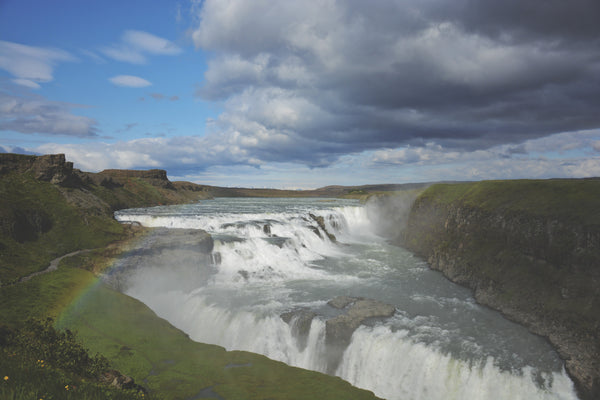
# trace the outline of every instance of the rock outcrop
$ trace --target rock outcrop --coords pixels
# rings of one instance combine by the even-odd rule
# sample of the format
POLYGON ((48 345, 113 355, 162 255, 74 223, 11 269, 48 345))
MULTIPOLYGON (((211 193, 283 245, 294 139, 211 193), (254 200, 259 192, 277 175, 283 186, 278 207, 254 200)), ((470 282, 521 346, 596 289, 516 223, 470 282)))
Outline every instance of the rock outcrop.
POLYGON ((27 172, 32 173, 35 179, 63 186, 77 186, 82 184, 82 175, 81 171, 74 169, 72 162, 67 162, 64 154, 57 154, 38 156, 23 155, 8 153, 0 153, 0 176, 12 172, 24 173, 27 172))
POLYGON ((8 284, 45 268, 52 258, 83 248, 96 247, 122 237, 125 229, 113 219, 113 213, 119 209, 174 204, 190 203, 210 197, 205 186, 184 182, 174 184, 169 181, 164 170, 137 171, 119 170, 107 170, 100 173, 83 172, 73 168, 73 163, 66 161, 63 154, 37 156, 0 153, 0 247, 6 268, 0 268, 0 285, 8 284))
POLYGON ((100 179, 104 185, 115 185, 123 184, 123 182, 129 178, 135 178, 142 179, 155 186, 161 187, 166 189, 175 190, 175 186, 171 183, 167 177, 167 172, 161 169, 141 170, 108 169, 97 173, 95 179, 100 179))
POLYGON ((317 216, 311 213, 309 213, 310 218, 317 223, 318 227, 314 227, 313 229, 314 233, 320 237, 321 237, 321 231, 324 232, 331 242, 336 242, 337 240, 336 236, 333 233, 329 232, 325 224, 325 221, 323 216, 317 216))
POLYGON ((453 281, 473 289, 477 301, 500 311, 509 318, 524 325, 533 332, 549 339, 561 356, 582 397, 586 399, 600 399, 600 264, 600 202, 597 196, 600 191, 600 180, 574 181, 490 182, 433 186, 417 199, 413 206, 400 243, 428 261, 432 268, 440 271, 453 281))
MULTIPOLYGON (((390 317, 395 314, 395 308, 391 305, 375 300, 358 297, 339 296, 326 303, 339 314, 326 320, 325 339, 327 347, 327 372, 333 374, 339 365, 344 351, 350 343, 352 335, 357 328, 369 320, 390 317)), ((297 339, 301 348, 305 347, 313 319, 318 315, 314 312, 306 309, 298 309, 283 313, 280 317, 292 327, 292 332, 297 339)))
POLYGON ((302 350, 306 347, 307 341, 310 331, 312 321, 317 315, 315 312, 305 309, 296 310, 287 312, 281 315, 281 318, 292 327, 292 333, 297 340, 299 348, 302 350))
POLYGON ((140 385, 135 383, 134 379, 116 370, 108 370, 100 374, 99 381, 103 383, 122 390, 133 390, 145 395, 147 391, 144 387, 140 385))
POLYGON ((344 313, 326 321, 326 343, 340 345, 345 347, 349 344, 353 333, 362 323, 371 318, 386 318, 392 316, 395 312, 395 308, 391 305, 375 300, 356 297, 339 296, 328 302, 330 306, 344 311, 344 313))

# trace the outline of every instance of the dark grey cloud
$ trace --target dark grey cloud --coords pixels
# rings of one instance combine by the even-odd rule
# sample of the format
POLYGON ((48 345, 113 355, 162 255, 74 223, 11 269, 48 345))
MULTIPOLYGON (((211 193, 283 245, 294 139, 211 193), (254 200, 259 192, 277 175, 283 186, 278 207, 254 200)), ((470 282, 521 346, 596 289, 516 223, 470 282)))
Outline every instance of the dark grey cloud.
POLYGON ((38 95, 18 93, 12 93, 0 91, 0 130, 6 130, 29 134, 35 133, 79 137, 98 137, 97 122, 91 118, 73 114, 71 110, 75 108, 80 108, 85 106, 53 101, 38 95))
POLYGON ((458 0, 451 2, 445 2, 433 14, 437 18, 450 18, 470 30, 490 36, 498 37, 510 35, 515 40, 545 40, 552 38, 568 44, 574 41, 597 41, 600 34, 600 27, 598 23, 600 16, 600 3, 595 0, 574 0, 570 1, 556 0, 505 0, 500 2, 492 0, 458 0))
POLYGON ((212 52, 203 84, 196 93, 206 99, 224 101, 224 111, 213 125, 214 133, 237 148, 240 159, 269 161, 292 160, 314 166, 328 165, 344 154, 410 145, 421 146, 432 143, 451 149, 470 151, 505 144, 514 144, 557 133, 600 127, 600 19, 600 2, 593 0, 558 1, 433 0, 363 1, 288 2, 266 1, 251 4, 242 0, 229 2, 207 0, 203 4, 193 36, 196 46, 212 52))

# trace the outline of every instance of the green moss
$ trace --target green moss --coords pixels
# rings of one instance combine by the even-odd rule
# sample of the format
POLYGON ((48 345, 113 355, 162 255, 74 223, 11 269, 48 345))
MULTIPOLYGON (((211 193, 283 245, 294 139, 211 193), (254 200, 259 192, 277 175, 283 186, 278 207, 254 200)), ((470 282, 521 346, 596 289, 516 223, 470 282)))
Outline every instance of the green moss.
POLYGON ((75 296, 95 281, 95 277, 89 272, 79 269, 60 268, 55 272, 37 276, 26 282, 0 288, 0 320, 4 323, 15 327, 28 318, 43 319, 47 317, 56 318, 65 307, 72 302, 75 296))
POLYGON ((221 347, 192 342, 186 335, 158 317, 142 303, 99 284, 61 315, 59 326, 76 330, 93 351, 97 351, 105 355, 112 361, 115 368, 127 372, 144 385, 156 396, 172 399, 183 399, 193 397, 207 387, 227 399, 259 399, 272 398, 285 399, 328 398, 365 399, 374 398, 372 393, 354 388, 340 379, 314 372, 291 367, 259 355, 239 351, 227 352, 221 347))
POLYGON ((106 254, 97 251, 63 260, 57 271, 37 276, 27 282, 0 288, 0 320, 12 327, 20 327, 27 317, 44 318, 48 316, 58 317, 56 327, 72 329, 91 354, 99 353, 109 359, 112 367, 134 378, 136 382, 150 390, 153 398, 174 399, 193 398, 207 387, 226 399, 304 399, 309 398, 332 399, 374 399, 373 393, 355 388, 339 378, 288 366, 259 355, 239 351, 227 352, 221 347, 193 342, 185 334, 157 316, 142 303, 102 285, 91 272, 78 268, 85 257, 92 257, 83 265, 95 265, 103 263, 102 259, 106 254))
POLYGON ((558 180, 524 180, 490 181, 432 185, 421 194, 420 199, 433 201, 437 204, 447 205, 451 204, 475 207, 485 210, 499 210, 515 213, 525 213, 536 216, 542 216, 554 218, 566 218, 573 222, 587 225, 600 224, 600 179, 560 179, 558 180))
POLYGON ((2 249, 0 256, 0 283, 7 284, 29 274, 46 268, 51 260, 59 256, 79 249, 101 247, 123 236, 123 227, 109 216, 90 215, 68 203, 57 187, 47 182, 41 182, 26 174, 14 175, 10 174, 0 179, 0 212, 5 225, 0 233, 0 241, 2 249), (15 217, 15 215, 28 215, 33 214, 31 219, 43 216, 45 220, 42 227, 36 226, 36 221, 29 222, 15 217), (9 231, 23 230, 24 239, 15 238, 9 231))

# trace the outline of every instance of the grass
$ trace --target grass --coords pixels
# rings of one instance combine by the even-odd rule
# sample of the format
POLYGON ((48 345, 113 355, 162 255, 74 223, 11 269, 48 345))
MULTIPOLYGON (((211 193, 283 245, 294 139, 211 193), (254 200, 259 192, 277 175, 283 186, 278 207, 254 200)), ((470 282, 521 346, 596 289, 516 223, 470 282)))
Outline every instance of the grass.
POLYGON ((62 314, 58 326, 76 330, 92 350, 106 355, 117 369, 126 371, 158 398, 179 399, 192 398, 207 388, 225 399, 303 399, 312 398, 327 399, 373 399, 372 393, 355 388, 338 378, 289 366, 255 354, 237 351, 227 352, 221 347, 193 342, 185 334, 158 317, 142 303, 99 284, 81 297, 74 306, 62 314))
MULTIPOLYGON (((136 382, 148 389, 152 398, 163 399, 191 399, 208 390, 226 399, 305 399, 309 398, 332 399, 374 399, 373 393, 355 388, 339 378, 288 366, 259 355, 237 351, 227 352, 222 347, 192 342, 188 336, 157 316, 141 302, 113 290, 100 283, 92 271, 98 272, 116 252, 110 250, 96 251, 64 259, 56 271, 37 276, 27 282, 0 288, 0 320, 12 329, 21 329, 25 318, 32 317, 42 319, 48 316, 56 318, 56 328, 73 330, 91 354, 100 353, 109 360, 110 366, 134 378, 136 382)), ((43 393, 35 388, 40 387, 54 395, 44 398, 82 398, 86 399, 109 398, 104 392, 106 388, 85 385, 75 376, 57 368, 39 372, 34 361, 9 357, 5 350, 0 356, 0 371, 15 371, 0 389, 0 398, 29 399, 43 393), (79 397, 63 389, 66 384, 77 386, 79 397)))
POLYGON ((10 175, 0 178, 0 216, 5 223, 0 235, 0 282, 5 285, 31 273, 45 269, 51 260, 61 255, 80 249, 106 246, 110 242, 123 237, 123 227, 108 216, 86 214, 68 203, 57 187, 49 183, 36 180, 26 174, 10 175), (18 240, 6 231, 11 230, 22 230, 22 240, 18 240), (42 230, 33 221, 29 227, 22 226, 28 224, 27 219, 44 220, 42 230), (19 219, 15 215, 28 216, 19 219))
POLYGON ((439 204, 460 204, 479 208, 485 210, 490 210, 517 213, 525 213, 535 216, 547 216, 555 218, 568 218, 571 222, 587 225, 600 224, 600 179, 559 179, 555 180, 523 180, 489 181, 449 184, 437 184, 430 187, 422 193, 421 198, 433 200, 439 204))
POLYGON ((15 330, 0 325, 0 399, 7 399, 120 399, 138 399, 148 397, 140 390, 118 390, 99 381, 100 374, 108 368, 108 361, 100 356, 90 356, 88 352, 78 341, 75 335, 69 331, 57 331, 52 325, 52 320, 40 321, 29 320, 20 328, 15 330))

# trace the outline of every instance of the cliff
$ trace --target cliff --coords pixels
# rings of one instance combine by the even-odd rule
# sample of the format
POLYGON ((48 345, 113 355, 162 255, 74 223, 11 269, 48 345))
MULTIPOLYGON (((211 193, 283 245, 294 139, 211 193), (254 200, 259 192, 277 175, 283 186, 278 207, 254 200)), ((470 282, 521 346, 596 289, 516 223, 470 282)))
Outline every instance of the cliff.
POLYGON ((35 156, 0 153, 0 286, 14 282, 22 277, 45 268, 51 259, 82 248, 96 248, 123 237, 125 228, 114 220, 113 213, 118 209, 190 202, 210 196, 206 187, 187 182, 170 182, 164 170, 135 171, 127 170, 106 170, 99 173, 84 172, 73 168, 72 162, 66 162, 64 154, 35 156))
POLYGON ((427 260, 432 268, 440 271, 453 281, 471 288, 477 301, 500 311, 509 318, 524 325, 533 332, 548 338, 560 354, 582 397, 586 399, 600 399, 600 249, 600 179, 586 179, 582 180, 502 181, 435 185, 424 191, 416 200, 411 209, 406 226, 399 239, 399 243, 427 260))

